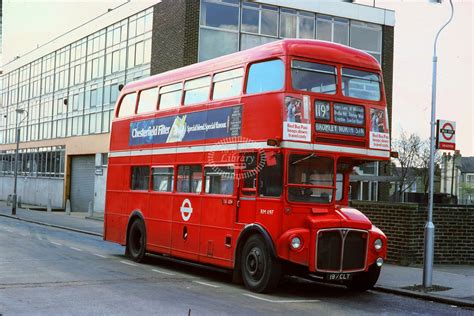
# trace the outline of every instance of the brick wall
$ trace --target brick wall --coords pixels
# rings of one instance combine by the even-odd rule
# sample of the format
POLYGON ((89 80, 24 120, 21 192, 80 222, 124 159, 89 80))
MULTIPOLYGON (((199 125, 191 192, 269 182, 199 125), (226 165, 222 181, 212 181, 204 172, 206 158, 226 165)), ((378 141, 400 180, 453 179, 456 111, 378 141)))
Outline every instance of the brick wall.
POLYGON ((164 0, 154 6, 152 45, 151 75, 156 74, 198 62, 199 15, 200 9, 200 4, 199 0, 164 0))
MULTIPOLYGON (((352 206, 360 210, 377 226, 384 231, 388 238, 388 261, 401 264, 423 264, 424 237, 424 227, 427 216, 427 206, 411 203, 386 203, 353 201, 352 206)), ((433 220, 435 227, 435 253, 434 262, 438 264, 474 264, 474 207, 456 206, 449 206, 445 207, 435 206, 433 213, 433 220)))

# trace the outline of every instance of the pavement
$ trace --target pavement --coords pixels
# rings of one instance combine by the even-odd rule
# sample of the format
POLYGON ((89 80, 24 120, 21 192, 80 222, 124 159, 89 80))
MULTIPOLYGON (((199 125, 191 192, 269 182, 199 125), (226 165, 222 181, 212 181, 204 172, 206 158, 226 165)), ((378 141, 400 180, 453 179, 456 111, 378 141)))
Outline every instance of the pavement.
MULTIPOLYGON (((433 270, 433 288, 430 290, 426 290, 420 286, 422 282, 423 271, 422 267, 404 266, 400 266, 389 264, 385 264, 382 269, 382 273, 374 290, 389 293, 458 306, 474 308, 474 265, 435 265, 433 270)), ((103 230, 103 222, 100 214, 89 218, 87 213, 77 212, 73 212, 69 215, 63 212, 48 212, 18 208, 16 217, 11 215, 11 207, 7 206, 5 202, 0 201, 0 217, 9 217, 28 222, 87 234, 97 236, 102 236, 103 230)))

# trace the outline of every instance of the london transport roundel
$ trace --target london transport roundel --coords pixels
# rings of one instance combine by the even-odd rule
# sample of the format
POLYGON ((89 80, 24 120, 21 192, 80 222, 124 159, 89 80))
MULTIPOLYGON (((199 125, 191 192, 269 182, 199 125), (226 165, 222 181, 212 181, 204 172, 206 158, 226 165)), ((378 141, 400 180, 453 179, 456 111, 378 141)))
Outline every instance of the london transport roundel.
POLYGON ((184 221, 188 221, 190 218, 192 214, 193 210, 192 205, 189 199, 185 199, 182 204, 180 208, 181 215, 184 221))

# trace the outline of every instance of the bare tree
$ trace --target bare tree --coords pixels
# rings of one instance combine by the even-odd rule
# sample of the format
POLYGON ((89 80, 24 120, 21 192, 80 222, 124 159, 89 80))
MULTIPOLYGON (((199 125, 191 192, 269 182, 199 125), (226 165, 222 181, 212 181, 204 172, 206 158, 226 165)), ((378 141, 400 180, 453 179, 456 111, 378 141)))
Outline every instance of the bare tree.
MULTIPOLYGON (((423 185, 423 191, 426 196, 429 188, 429 174, 430 152, 430 143, 429 139, 422 142, 420 149, 418 162, 417 175, 421 180, 423 185)), ((437 150, 435 153, 434 164, 435 168, 434 173, 435 176, 440 174, 439 166, 441 162, 441 156, 437 150)))
MULTIPOLYGON (((407 135, 403 131, 399 139, 394 141, 393 146, 394 150, 398 152, 398 158, 396 158, 392 174, 397 177, 397 185, 396 192, 398 201, 401 201, 404 192, 411 188, 414 183, 418 181, 423 185, 423 192, 426 194, 428 190, 429 174, 430 148, 429 140, 422 140, 418 135, 414 134, 407 135)), ((441 160, 440 154, 436 153, 435 158, 435 174, 439 173, 439 164, 441 160)))
POLYGON ((418 168, 420 152, 422 146, 422 142, 419 136, 415 134, 408 135, 404 132, 402 132, 401 137, 393 142, 393 148, 398 154, 398 158, 396 158, 394 168, 392 168, 392 174, 396 176, 397 178, 396 190, 397 200, 401 201, 404 192, 413 185, 413 184, 417 179, 417 175, 413 172, 414 168, 418 168))

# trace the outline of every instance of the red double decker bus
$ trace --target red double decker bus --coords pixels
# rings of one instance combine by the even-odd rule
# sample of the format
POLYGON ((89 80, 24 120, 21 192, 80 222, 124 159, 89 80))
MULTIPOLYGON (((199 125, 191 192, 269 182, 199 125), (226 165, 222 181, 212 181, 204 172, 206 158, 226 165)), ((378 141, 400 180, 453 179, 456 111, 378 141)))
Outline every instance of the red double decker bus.
POLYGON ((250 290, 258 292, 270 291, 277 285, 282 274, 301 274, 328 281, 342 283, 353 289, 366 290, 375 284, 386 256, 387 237, 360 212, 348 206, 349 177, 354 167, 371 161, 388 160, 390 155, 390 139, 388 130, 386 104, 380 66, 373 56, 352 48, 332 43, 310 40, 284 40, 171 71, 127 84, 121 91, 112 125, 107 184, 104 239, 126 246, 126 253, 135 261, 140 262, 147 253, 155 253, 233 270, 235 279, 241 279, 250 290))

